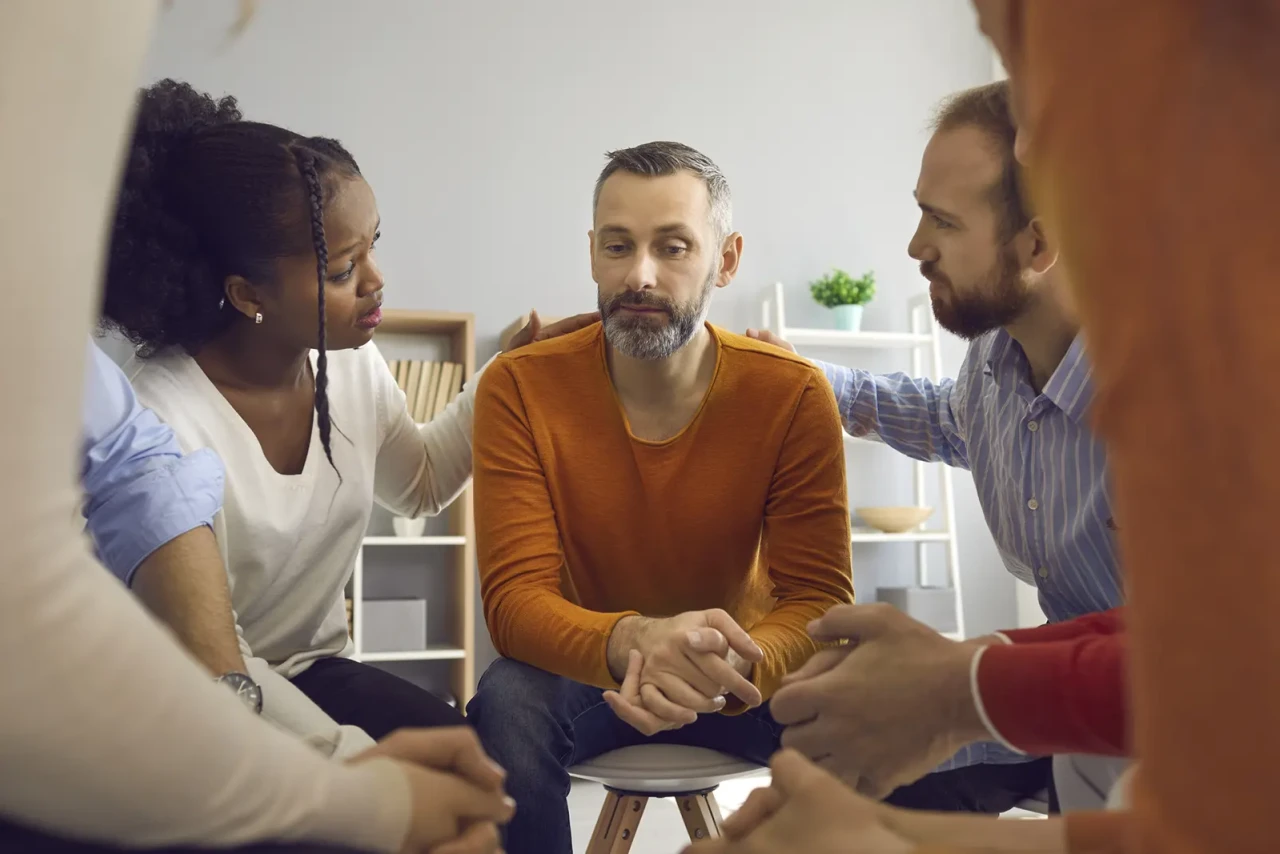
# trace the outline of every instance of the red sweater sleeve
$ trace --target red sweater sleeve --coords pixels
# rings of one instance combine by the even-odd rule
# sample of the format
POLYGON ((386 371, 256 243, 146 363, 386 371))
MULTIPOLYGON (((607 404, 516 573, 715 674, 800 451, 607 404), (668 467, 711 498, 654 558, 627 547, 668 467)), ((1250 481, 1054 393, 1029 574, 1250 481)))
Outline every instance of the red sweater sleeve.
POLYGON ((1116 634, 1124 630, 1123 607, 1102 612, 1088 614, 1075 619, 1024 629, 1008 630, 1000 632, 1014 644, 1037 643, 1071 640, 1087 636, 1106 635, 1116 634))
POLYGON ((1125 635, 1121 633, 1083 635, 1069 640, 987 647, 982 653, 977 668, 977 699, 994 734, 1016 749, 1035 755, 1075 752, 1120 756, 1128 754, 1128 715, 1125 680, 1125 635))

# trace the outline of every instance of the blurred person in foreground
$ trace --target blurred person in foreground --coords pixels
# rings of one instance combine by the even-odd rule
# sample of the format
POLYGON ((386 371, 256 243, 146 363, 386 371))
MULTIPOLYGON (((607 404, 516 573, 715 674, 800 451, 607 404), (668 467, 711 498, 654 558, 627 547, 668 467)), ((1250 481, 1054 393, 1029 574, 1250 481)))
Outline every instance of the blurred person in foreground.
POLYGON ((1036 205, 1061 237, 1095 366, 1095 420, 1112 465, 1127 586, 1134 753, 1140 756, 1125 808, 1107 813, 1076 813, 1059 820, 1014 823, 950 818, 931 835, 861 798, 792 752, 777 756, 775 783, 726 826, 727 838, 693 848, 698 852, 975 850, 1227 854, 1271 850, 1275 834, 1270 780, 1280 759, 1280 683, 1259 673, 1280 649, 1280 575, 1273 570, 1272 516, 1280 503, 1280 455, 1266 427, 1280 411, 1270 372, 1280 355, 1272 320, 1280 306, 1280 248, 1268 233, 1280 181, 1274 154, 1280 131, 1279 3, 1257 0, 1226 5, 1199 0, 1120 4, 1089 0, 1064 3, 977 0, 981 23, 1008 67, 1036 205), (1232 597, 1205 607, 1204 572, 1232 597))
POLYGON ((6 649, 0 731, 0 850, 80 853, 137 849, 324 852, 342 850, 476 854, 497 849, 497 828, 514 810, 502 789, 502 775, 466 730, 403 731, 348 763, 332 761, 259 718, 196 663, 93 558, 76 524, 85 343, 97 298, 105 233, 130 120, 131 101, 158 4, 142 0, 83 6, 18 0, 6 4, 0 45, 0 155, 10 167, 0 202, 0 243, 13 281, 38 287, 40 301, 59 310, 58 323, 16 323, 0 344, 0 393, 8 405, 0 470, 4 472, 0 527, 0 569, 7 589, 0 608, 0 641, 6 649))

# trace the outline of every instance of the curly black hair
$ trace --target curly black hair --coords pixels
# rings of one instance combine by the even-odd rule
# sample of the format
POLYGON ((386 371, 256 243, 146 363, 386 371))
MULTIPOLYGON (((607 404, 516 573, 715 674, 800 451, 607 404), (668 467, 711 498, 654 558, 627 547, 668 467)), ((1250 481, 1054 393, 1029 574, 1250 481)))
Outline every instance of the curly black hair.
POLYGON ((360 174, 354 158, 334 139, 303 136, 273 125, 244 121, 234 97, 214 98, 184 83, 167 79, 141 90, 135 128, 118 202, 108 255, 103 312, 104 324, 125 334, 145 357, 178 346, 193 354, 236 321, 238 314, 225 300, 224 282, 235 274, 252 281, 271 282, 276 259, 314 251, 317 262, 319 305, 315 404, 322 445, 331 464, 324 302, 327 258, 323 216, 329 178, 360 174))

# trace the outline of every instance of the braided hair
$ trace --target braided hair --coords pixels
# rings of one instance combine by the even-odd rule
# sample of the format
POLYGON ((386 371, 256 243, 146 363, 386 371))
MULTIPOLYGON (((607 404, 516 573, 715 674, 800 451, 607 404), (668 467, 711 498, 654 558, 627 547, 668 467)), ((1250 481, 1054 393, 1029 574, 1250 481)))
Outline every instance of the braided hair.
POLYGON ((318 323, 317 368, 315 380, 315 405, 322 444, 332 466, 330 439, 331 427, 327 392, 327 367, 325 297, 328 257, 323 218, 323 187, 314 154, 306 149, 295 149, 299 169, 306 183, 310 207, 310 224, 317 264, 318 292, 318 323))
POLYGON ((334 178, 360 175, 355 159, 336 140, 301 135, 273 125, 244 121, 234 97, 215 99, 183 83, 165 79, 141 91, 134 132, 116 211, 107 263, 103 324, 124 333, 145 357, 176 346, 193 354, 229 328, 240 315, 224 298, 224 283, 230 275, 269 285, 275 281, 277 260, 314 252, 318 279, 318 351, 315 385, 316 419, 326 457, 333 466, 327 375, 325 302, 328 256, 324 227, 325 188, 334 178))

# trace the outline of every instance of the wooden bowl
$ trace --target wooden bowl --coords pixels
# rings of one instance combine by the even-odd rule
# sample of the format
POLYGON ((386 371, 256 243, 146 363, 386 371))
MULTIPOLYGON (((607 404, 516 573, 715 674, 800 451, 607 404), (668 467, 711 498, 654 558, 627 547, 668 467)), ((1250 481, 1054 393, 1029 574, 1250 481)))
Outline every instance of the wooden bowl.
POLYGON ((855 512, 870 526, 885 533, 902 533, 915 529, 933 513, 933 507, 905 506, 897 507, 870 507, 856 508, 855 512))

